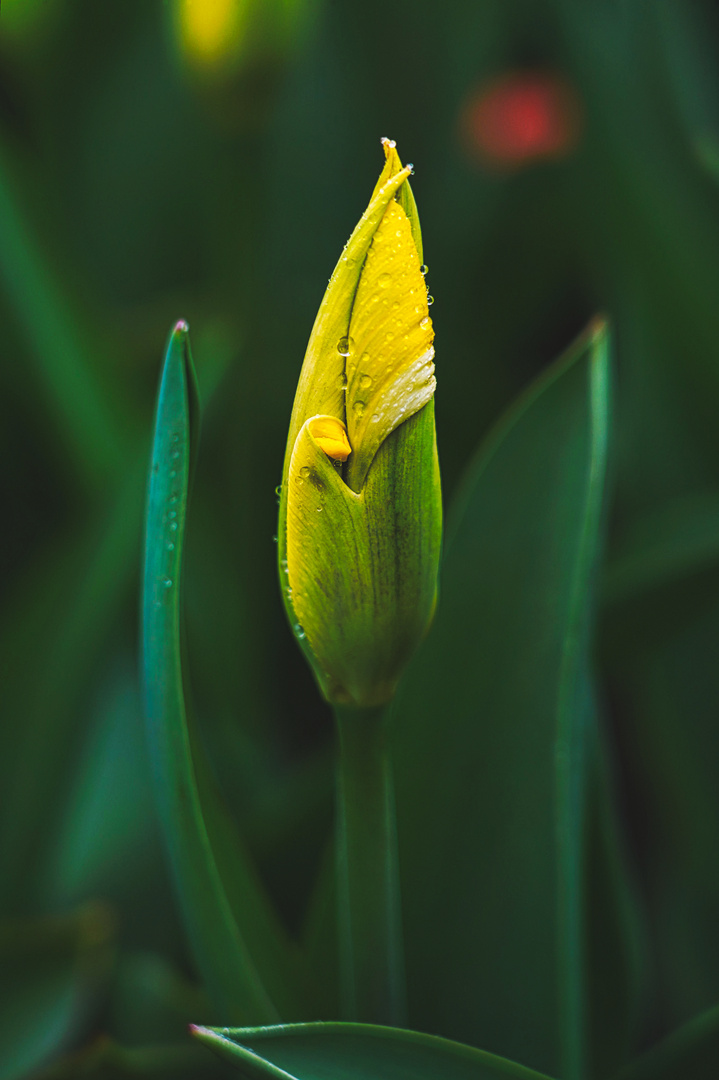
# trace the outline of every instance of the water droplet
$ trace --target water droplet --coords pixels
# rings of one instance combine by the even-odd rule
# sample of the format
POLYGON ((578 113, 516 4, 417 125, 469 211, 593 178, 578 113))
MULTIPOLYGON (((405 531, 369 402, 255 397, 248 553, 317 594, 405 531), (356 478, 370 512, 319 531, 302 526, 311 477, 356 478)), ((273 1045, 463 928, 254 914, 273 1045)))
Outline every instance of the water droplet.
POLYGON ((309 467, 303 466, 300 470, 300 477, 306 478, 310 476, 311 471, 309 467))
POLYGON ((168 513, 168 518, 172 519, 177 517, 177 512, 173 510, 168 513))
POLYGON ((390 331, 388 331, 385 336, 386 340, 391 342, 394 338, 394 333, 390 331))
POLYGON ((165 548, 169 551, 173 551, 176 545, 172 542, 168 542, 165 548))
POLYGON ((369 352, 364 352, 360 358, 360 364, 362 365, 367 364, 370 360, 370 356, 369 352))
POLYGON ((165 578, 162 583, 164 588, 168 589, 172 587, 173 583, 171 578, 165 578))
POLYGON ((339 341, 337 347, 339 354, 343 356, 349 356, 354 344, 352 337, 343 336, 339 341))
POLYGON ((172 494, 174 495, 171 495, 169 500, 170 504, 175 504, 178 502, 178 498, 177 494, 172 494))
POLYGON ((420 272, 424 277, 429 271, 429 267, 425 264, 423 264, 420 268, 420 272))
POLYGON ((174 532, 177 531, 178 527, 177 522, 171 522, 169 526, 170 531, 174 532))
POLYGON ((374 413, 371 418, 371 423, 375 423, 379 422, 380 418, 379 414, 378 413, 374 413))
POLYGON ((427 302, 428 306, 431 306, 434 302, 434 298, 430 295, 428 294, 427 298, 427 302))
POLYGON ((301 640, 305 639, 306 635, 304 631, 299 627, 296 630, 296 634, 297 638, 301 640))
POLYGON ((353 411, 358 419, 363 416, 365 409, 365 403, 362 401, 356 400, 353 405, 353 411))
POLYGON ((180 456, 180 452, 176 450, 172 452, 171 457, 173 460, 177 460, 180 456))
POLYGON ((378 279, 378 283, 381 287, 385 288, 389 286, 391 282, 391 274, 385 272, 380 275, 378 279))
POLYGON ((346 390, 347 384, 347 379, 346 374, 344 372, 337 377, 336 382, 337 387, 341 390, 346 390))
POLYGON ((392 305, 392 310, 397 310, 400 306, 399 301, 394 301, 392 305))
POLYGON ((169 474, 169 477, 172 479, 176 478, 177 474, 178 473, 174 470, 171 470, 169 474))
POLYGON ((414 175, 415 171, 415 168, 413 163, 407 163, 406 168, 410 170, 410 175, 414 175))
POLYGON ((279 542, 278 541, 278 537, 275 534, 272 538, 272 542, 275 543, 279 542))
POLYGON ((396 236, 400 238, 402 237, 402 230, 396 230, 396 236))
POLYGON ((280 484, 275 487, 275 495, 280 498, 282 491, 282 485, 280 484))
POLYGON ((369 388, 372 384, 373 381, 371 376, 367 374, 362 374, 359 380, 359 384, 360 388, 365 389, 369 388))
POLYGON ((175 433, 171 436, 173 444, 178 442, 180 437, 179 434, 175 433))
POLYGON ((421 329, 427 329, 431 325, 431 321, 428 317, 424 317, 419 324, 421 329))

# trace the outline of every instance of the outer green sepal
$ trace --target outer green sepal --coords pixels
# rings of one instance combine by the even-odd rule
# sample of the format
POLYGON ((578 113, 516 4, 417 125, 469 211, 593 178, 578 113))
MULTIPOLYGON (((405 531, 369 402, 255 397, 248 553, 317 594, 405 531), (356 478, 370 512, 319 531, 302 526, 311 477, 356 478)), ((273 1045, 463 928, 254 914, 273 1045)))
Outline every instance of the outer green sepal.
POLYGON ((288 529, 294 551, 301 552, 291 578, 295 604, 302 593, 303 631, 311 642, 317 661, 315 671, 323 693, 332 702, 365 707, 383 704, 392 698, 401 672, 427 630, 435 607, 442 518, 441 492, 434 423, 433 400, 391 434, 379 448, 360 495, 346 486, 339 472, 314 441, 306 423, 298 437, 288 483, 289 520, 288 529))

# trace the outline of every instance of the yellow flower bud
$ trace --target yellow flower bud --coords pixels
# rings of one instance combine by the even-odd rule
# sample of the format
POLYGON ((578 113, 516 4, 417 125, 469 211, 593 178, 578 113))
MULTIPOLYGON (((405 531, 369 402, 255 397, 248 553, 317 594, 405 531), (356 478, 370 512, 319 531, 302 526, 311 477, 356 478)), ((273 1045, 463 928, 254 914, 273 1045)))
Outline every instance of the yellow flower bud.
POLYGON ((403 668, 428 628, 435 605, 441 533, 441 500, 432 399, 435 392, 433 330, 429 316, 417 209, 407 181, 412 167, 402 168, 394 143, 383 139, 386 163, 369 205, 349 241, 331 279, 316 320, 301 373, 291 421, 283 477, 279 526, 280 572, 288 615, 327 699, 339 705, 374 706, 390 701, 403 668))

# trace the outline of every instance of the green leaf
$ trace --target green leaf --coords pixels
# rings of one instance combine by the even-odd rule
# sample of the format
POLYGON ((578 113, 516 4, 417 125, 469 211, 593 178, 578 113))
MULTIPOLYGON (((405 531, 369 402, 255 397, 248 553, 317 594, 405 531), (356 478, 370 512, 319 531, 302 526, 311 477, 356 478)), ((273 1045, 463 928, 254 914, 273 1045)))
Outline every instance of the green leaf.
MULTIPOLYGON (((170 339, 160 386, 148 492, 143 603, 143 657, 146 712, 160 815, 175 881, 196 960, 221 1015, 269 1022, 278 1014, 259 973, 254 956, 269 954, 274 961, 281 950, 273 940, 266 908, 241 845, 219 803, 213 797, 206 766, 188 727, 183 688, 180 640, 180 576, 191 463, 197 444, 194 378, 186 324, 178 323, 170 339)), ((285 973, 270 962, 265 966, 277 983, 283 983, 285 973)))
POLYGON ((104 975, 109 968, 113 919, 102 905, 89 904, 67 915, 29 920, 14 920, 0 923, 0 1080, 16 1080, 41 1066, 76 1035, 79 1024, 98 996, 98 977, 104 975))
POLYGON ((137 539, 142 520, 142 475, 139 456, 127 463, 126 475, 86 523, 61 540, 55 539, 43 560, 34 562, 19 589, 16 601, 7 605, 0 633, 1 652, 11 660, 1 684, 0 707, 6 720, 0 735, 0 861, 3 867, 0 888, 3 906, 9 910, 21 910, 30 896, 47 893, 46 864, 57 856, 56 826, 62 799, 66 796, 67 774, 77 757, 77 741, 86 718, 81 698, 121 617, 122 607, 131 593, 137 558, 137 539))
MULTIPOLYGON (((606 329, 599 323, 530 390, 497 429, 470 470, 450 531, 435 625, 403 683, 396 707, 394 753, 411 1026, 476 1043, 549 1072, 578 1075, 587 1056, 587 930, 582 871, 587 829, 587 739, 594 723, 588 675, 588 641, 603 492, 608 422, 608 349, 606 329)), ((616 940, 602 943, 607 952, 622 951, 616 940)), ((595 1017, 602 1039, 615 1038, 595 1017)))
POLYGON ((603 582, 603 599, 610 604, 625 601, 668 583, 684 579, 719 563, 719 494, 713 490, 704 490, 663 503, 653 512, 645 514, 632 523, 607 568, 603 582))
POLYGON ((617 1075, 615 1080, 693 1080, 715 1080, 719 1058, 719 1007, 715 1007, 703 1013, 668 1036, 634 1061, 617 1075))
POLYGON ((345 1023, 312 1023, 263 1028, 225 1029, 195 1027, 191 1029, 199 1039, 232 1062, 247 1080, 263 1080, 268 1077, 278 1080, 400 1080, 500 1080, 505 1077, 520 1080, 542 1080, 542 1075, 515 1063, 462 1044, 412 1031, 372 1025, 345 1023))
POLYGON ((109 396, 95 374, 77 312, 72 311, 59 284, 50 271, 49 262, 26 220, 19 194, 20 184, 14 179, 6 151, 0 147, 0 283, 20 321, 23 333, 29 347, 38 386, 49 402, 79 475, 90 485, 100 483, 121 468, 123 441, 115 413, 108 406, 109 396))

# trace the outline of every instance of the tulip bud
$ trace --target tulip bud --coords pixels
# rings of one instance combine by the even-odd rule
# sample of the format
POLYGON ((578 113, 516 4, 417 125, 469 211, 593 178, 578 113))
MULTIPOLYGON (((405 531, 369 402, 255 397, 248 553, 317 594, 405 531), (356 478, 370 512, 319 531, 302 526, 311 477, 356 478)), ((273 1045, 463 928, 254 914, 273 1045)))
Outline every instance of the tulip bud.
POLYGON ((413 169, 402 167, 393 142, 384 139, 386 163, 371 200, 337 264, 319 310, 302 367, 291 420, 283 474, 278 535, 281 583, 289 619, 327 700, 335 704, 361 707, 382 705, 392 698, 403 668, 428 629, 435 605, 441 536, 441 499, 434 419, 434 350, 417 211, 407 178, 413 169))

